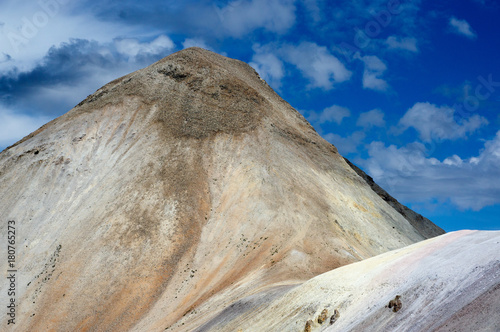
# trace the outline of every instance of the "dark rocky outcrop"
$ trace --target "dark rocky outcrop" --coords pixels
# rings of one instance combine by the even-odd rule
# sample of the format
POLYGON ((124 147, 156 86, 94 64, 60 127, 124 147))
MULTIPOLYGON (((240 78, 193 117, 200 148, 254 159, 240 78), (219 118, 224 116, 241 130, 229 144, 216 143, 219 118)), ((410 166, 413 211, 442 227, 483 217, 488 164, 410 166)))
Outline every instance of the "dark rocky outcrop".
POLYGON ((374 182, 373 178, 368 175, 362 170, 351 162, 346 158, 344 158, 348 164, 359 176, 363 178, 370 187, 385 201, 397 211, 421 233, 423 237, 429 238, 444 234, 445 231, 428 219, 419 214, 398 202, 398 201, 377 184, 374 182))

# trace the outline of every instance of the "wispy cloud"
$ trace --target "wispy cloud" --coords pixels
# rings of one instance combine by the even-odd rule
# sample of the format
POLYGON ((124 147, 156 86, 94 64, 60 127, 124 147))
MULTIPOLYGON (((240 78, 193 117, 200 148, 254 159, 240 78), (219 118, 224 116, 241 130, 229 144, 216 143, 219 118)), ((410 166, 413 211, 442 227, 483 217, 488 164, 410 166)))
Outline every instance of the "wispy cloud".
POLYGON ((320 125, 326 123, 332 123, 341 124, 344 118, 348 117, 352 114, 349 109, 341 106, 335 105, 326 108, 320 112, 310 111, 307 117, 309 121, 316 125, 320 125))
POLYGON ((308 14, 311 18, 314 23, 318 22, 321 20, 322 16, 321 10, 319 5, 318 0, 302 0, 304 6, 308 14))
POLYGON ((356 123, 357 126, 362 127, 367 129, 373 127, 384 127, 385 125, 384 114, 380 109, 374 109, 364 113, 361 113, 356 123))
POLYGON ((451 17, 449 21, 449 25, 452 31, 453 32, 457 34, 462 35, 470 39, 474 39, 477 38, 477 34, 473 31, 469 23, 465 20, 461 20, 454 17, 451 17))
POLYGON ((389 49, 400 50, 404 50, 412 52, 418 52, 417 43, 417 39, 413 37, 404 37, 404 38, 393 36, 389 36, 386 41, 387 46, 388 45, 389 49))
POLYGON ((0 63, 6 62, 11 60, 12 58, 11 56, 5 53, 1 53, 0 56, 0 63))
POLYGON ((186 38, 182 44, 183 48, 198 47, 209 50, 213 51, 213 50, 203 39, 199 38, 186 38))
POLYGON ((375 90, 380 91, 386 91, 388 88, 388 84, 385 80, 381 78, 388 67, 376 56, 371 55, 367 56, 357 56, 363 62, 365 66, 363 74, 363 88, 375 90))
POLYGON ((164 35, 160 35, 155 39, 150 42, 140 42, 138 39, 134 38, 119 39, 115 41, 116 50, 121 54, 129 58, 135 59, 139 55, 156 54, 165 53, 171 51, 175 48, 175 44, 169 37, 164 35))
POLYGON ((341 154, 346 155, 350 153, 354 153, 357 152, 358 148, 362 143, 366 136, 364 132, 360 131, 356 131, 347 137, 343 137, 337 134, 333 133, 328 133, 323 136, 327 141, 335 145, 341 154))

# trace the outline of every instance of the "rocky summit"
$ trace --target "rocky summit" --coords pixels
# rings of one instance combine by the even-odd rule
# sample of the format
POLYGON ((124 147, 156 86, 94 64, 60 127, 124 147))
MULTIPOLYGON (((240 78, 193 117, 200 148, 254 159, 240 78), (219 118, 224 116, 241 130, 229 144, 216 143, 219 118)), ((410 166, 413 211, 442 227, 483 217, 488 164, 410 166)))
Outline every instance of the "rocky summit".
MULTIPOLYGON (((270 326, 279 322, 281 330, 290 330, 293 323, 302 330, 310 318, 312 329, 341 326, 350 304, 347 300, 338 309, 327 307, 320 324, 313 314, 326 308, 307 304, 310 316, 302 313, 296 319, 282 321, 279 307, 267 307, 268 319, 255 315, 248 323, 244 318, 265 303, 283 303, 290 299, 290 308, 297 310, 304 299, 292 297, 302 289, 320 296, 323 278, 308 280, 326 272, 338 279, 337 268, 395 250, 445 233, 430 221, 401 205, 363 172, 340 155, 335 147, 320 137, 302 115, 277 95, 248 64, 197 48, 190 48, 169 56, 145 68, 111 82, 98 90, 67 113, 40 128, 0 154, 0 209, 2 234, 7 234, 8 220, 16 224, 16 324, 12 328, 17 331, 174 331, 212 330, 277 331, 270 326)), ((1 282, 0 290, 1 303, 7 303, 8 283, 1 282)), ((403 295, 402 309, 395 313, 386 308, 383 315, 403 315, 408 302, 403 295)), ((387 302, 396 295, 388 292, 381 299, 387 302)), ((1 260, 1 271, 8 271, 7 260, 1 260)), ((360 274, 372 266, 356 265, 360 274)), ((0 322, 4 328, 9 317, 3 314, 0 322)))

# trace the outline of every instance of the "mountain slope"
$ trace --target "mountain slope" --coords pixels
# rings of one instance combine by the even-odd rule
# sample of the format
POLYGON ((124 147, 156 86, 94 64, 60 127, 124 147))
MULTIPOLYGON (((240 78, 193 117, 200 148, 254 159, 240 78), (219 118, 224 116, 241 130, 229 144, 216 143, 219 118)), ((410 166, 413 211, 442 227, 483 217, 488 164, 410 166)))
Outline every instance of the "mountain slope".
MULTIPOLYGON (((98 331, 113 330, 161 331, 167 327, 184 329, 178 322, 189 313, 194 317, 203 303, 210 303, 210 309, 198 316, 204 319, 238 299, 275 285, 300 282, 337 267, 405 246, 442 233, 436 225, 426 226, 431 230, 424 234, 377 194, 344 160, 333 146, 321 138, 300 114, 284 101, 247 64, 196 48, 191 48, 172 55, 150 66, 109 83, 66 114, 54 120, 0 154, 0 213, 18 224, 19 316, 18 330, 98 331)), ((0 292, 6 294, 3 283, 0 292)))
POLYGON ((498 314, 500 303, 500 232, 459 231, 447 234, 327 272, 291 289, 287 289, 271 300, 259 300, 271 297, 268 291, 241 300, 209 322, 205 323, 199 331, 234 331, 240 328, 244 331, 303 331, 307 320, 313 320, 312 331, 451 331, 500 331, 500 320, 498 314), (402 307, 395 313, 387 304, 399 294, 402 307), (320 325, 316 319, 325 308, 329 311, 326 322, 320 325), (330 325, 330 318, 336 308, 341 315, 330 325))
POLYGON ((433 237, 444 232, 428 219, 419 214, 398 202, 395 198, 390 195, 382 188, 374 182, 374 180, 346 158, 344 159, 348 164, 360 177, 364 179, 369 186, 385 201, 403 216, 423 237, 428 238, 433 237))

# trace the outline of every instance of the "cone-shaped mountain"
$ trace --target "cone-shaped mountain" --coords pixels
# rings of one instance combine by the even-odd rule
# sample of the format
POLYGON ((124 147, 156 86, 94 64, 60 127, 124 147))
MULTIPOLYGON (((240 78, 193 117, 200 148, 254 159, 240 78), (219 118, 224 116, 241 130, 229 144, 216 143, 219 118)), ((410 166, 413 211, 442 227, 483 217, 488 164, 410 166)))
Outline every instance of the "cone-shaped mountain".
MULTIPOLYGON (((398 203, 361 171, 344 160, 335 147, 320 137, 302 115, 283 100, 247 64, 197 48, 190 48, 171 55, 146 68, 120 78, 106 85, 64 115, 50 122, 0 154, 0 211, 3 218, 17 222, 18 331, 162 331, 168 327, 175 329, 179 320, 188 314, 193 324, 208 318, 237 300, 266 288, 303 281, 332 269, 420 241, 444 233, 439 227, 398 203)), ((7 235, 7 224, 2 222, 2 232, 7 235)), ((7 270, 5 259, 0 268, 7 270)), ((3 282, 1 294, 7 293, 3 282)), ((0 324, 7 324, 5 314, 0 324)))

